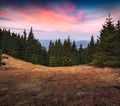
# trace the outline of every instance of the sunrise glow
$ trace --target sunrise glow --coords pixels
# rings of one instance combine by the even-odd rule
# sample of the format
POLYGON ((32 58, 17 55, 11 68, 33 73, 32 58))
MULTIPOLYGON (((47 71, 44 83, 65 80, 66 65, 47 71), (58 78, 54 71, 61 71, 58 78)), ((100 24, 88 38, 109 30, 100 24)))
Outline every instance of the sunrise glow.
POLYGON ((55 0, 57 1, 51 0, 48 1, 46 0, 43 2, 39 0, 31 1, 33 0, 23 0, 19 1, 13 0, 5 1, 7 0, 2 0, 0 6, 0 27, 5 28, 12 28, 13 31, 22 33, 24 29, 28 29, 32 26, 36 37, 39 39, 52 39, 63 38, 63 39, 69 35, 74 39, 89 39, 92 34, 94 34, 94 36, 97 36, 103 23, 104 23, 108 13, 111 13, 112 18, 119 19, 120 13, 120 8, 119 6, 120 2, 117 0, 113 1, 111 0, 104 2, 96 0, 95 1, 90 3, 88 0, 85 1, 81 0, 80 1, 74 0, 76 1, 70 0, 66 0, 64 3, 64 0, 55 0))

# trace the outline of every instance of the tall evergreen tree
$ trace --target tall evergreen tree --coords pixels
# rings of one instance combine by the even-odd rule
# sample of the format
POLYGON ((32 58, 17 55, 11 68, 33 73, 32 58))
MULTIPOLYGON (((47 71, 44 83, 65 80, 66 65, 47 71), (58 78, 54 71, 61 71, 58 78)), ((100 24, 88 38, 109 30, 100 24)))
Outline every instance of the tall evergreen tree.
POLYGON ((54 50, 55 46, 53 42, 51 41, 50 40, 48 53, 49 57, 49 65, 51 66, 55 66, 55 62, 53 61, 55 61, 54 50))
POLYGON ((63 59, 62 64, 63 66, 67 66, 71 64, 71 44, 70 37, 68 37, 67 40, 64 41, 63 46, 63 59))
POLYGON ((25 29, 24 28, 23 34, 20 39, 20 44, 21 44, 20 48, 21 52, 20 54, 21 54, 20 58, 23 59, 25 59, 25 53, 27 45, 27 33, 25 29))
MULTIPOLYGON (((24 29, 23 34, 23 38, 25 42, 27 39, 27 33, 25 29, 24 29)), ((31 30, 32 32, 32 29, 31 30)))
POLYGON ((77 53, 77 49, 75 41, 74 40, 71 46, 71 60, 72 64, 70 65, 77 65, 78 63, 78 59, 77 55, 78 57, 77 53))
POLYGON ((88 59, 89 60, 87 60, 89 64, 93 59, 93 58, 95 50, 95 44, 93 35, 92 34, 91 39, 89 45, 90 46, 86 49, 88 49, 88 54, 87 52, 88 57, 87 55, 88 59))
POLYGON ((110 13, 108 17, 106 20, 106 24, 102 26, 104 27, 103 28, 100 33, 99 39, 99 43, 96 49, 96 51, 94 57, 93 63, 98 66, 113 66, 117 65, 116 62, 117 58, 114 53, 115 53, 113 49, 114 49, 113 46, 113 41, 114 43, 113 37, 115 36, 116 30, 111 17, 110 18, 110 13))
POLYGON ((56 39, 55 46, 55 52, 54 50, 56 61, 56 66, 61 66, 62 64, 62 55, 63 57, 62 53, 63 55, 62 48, 62 44, 60 39, 58 39, 57 41, 56 39))
POLYGON ((28 36, 26 47, 25 54, 25 60, 30 62, 35 63, 33 64, 39 63, 38 52, 38 47, 39 49, 38 44, 38 42, 35 38, 34 40, 34 35, 32 30, 32 26, 31 28, 28 36))
POLYGON ((113 37, 112 47, 113 49, 114 54, 114 58, 116 58, 115 63, 116 66, 120 66, 120 22, 119 19, 116 25, 116 32, 113 37))
POLYGON ((0 50, 2 47, 1 46, 1 42, 3 34, 2 33, 2 29, 0 27, 0 50))
POLYGON ((84 56, 85 58, 84 54, 84 50, 82 45, 81 43, 78 51, 78 64, 84 64, 85 60, 85 59, 84 56))

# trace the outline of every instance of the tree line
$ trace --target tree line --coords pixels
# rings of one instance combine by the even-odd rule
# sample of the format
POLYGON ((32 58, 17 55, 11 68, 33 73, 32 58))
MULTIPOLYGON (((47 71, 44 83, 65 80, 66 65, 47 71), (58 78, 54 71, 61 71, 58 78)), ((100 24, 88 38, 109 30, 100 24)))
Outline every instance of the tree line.
POLYGON ((0 63, 1 65, 2 56, 2 52, 10 55, 14 57, 19 58, 26 61, 30 62, 34 64, 39 64, 49 66, 71 66, 73 65, 88 64, 103 67, 103 66, 114 67, 119 67, 120 65, 120 21, 118 21, 116 25, 113 24, 113 20, 112 19, 109 14, 109 16, 106 20, 105 24, 104 24, 102 30, 101 28, 100 34, 96 42, 95 43, 94 38, 92 35, 91 38, 90 43, 89 43, 87 48, 83 48, 81 43, 79 49, 77 49, 75 41, 71 41, 69 36, 63 43, 62 43, 60 39, 59 39, 54 42, 50 41, 49 47, 47 51, 46 48, 42 46, 39 40, 35 39, 34 34, 32 28, 31 28, 29 33, 27 35, 26 30, 24 30, 22 35, 14 33, 14 31, 12 34, 10 30, 2 29, 0 29, 0 63))

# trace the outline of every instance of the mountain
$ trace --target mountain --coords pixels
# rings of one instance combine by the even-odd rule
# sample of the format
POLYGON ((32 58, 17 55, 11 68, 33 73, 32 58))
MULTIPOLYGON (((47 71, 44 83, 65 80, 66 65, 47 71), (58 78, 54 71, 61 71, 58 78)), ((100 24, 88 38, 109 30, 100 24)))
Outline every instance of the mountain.
POLYGON ((88 44, 90 41, 86 40, 79 40, 81 41, 76 41, 76 45, 78 50, 80 46, 80 45, 81 43, 83 48, 87 48, 88 44))
MULTIPOLYGON (((80 41, 76 41, 76 45, 78 50, 80 46, 81 43, 84 49, 85 48, 86 48, 89 42, 88 40, 78 40, 80 41)), ((47 48, 48 49, 50 41, 51 40, 40 40, 40 42, 42 45, 43 46, 47 48)), ((65 40, 61 40, 62 44, 64 41, 65 40)), ((55 42, 55 40, 52 40, 52 42, 55 42)))

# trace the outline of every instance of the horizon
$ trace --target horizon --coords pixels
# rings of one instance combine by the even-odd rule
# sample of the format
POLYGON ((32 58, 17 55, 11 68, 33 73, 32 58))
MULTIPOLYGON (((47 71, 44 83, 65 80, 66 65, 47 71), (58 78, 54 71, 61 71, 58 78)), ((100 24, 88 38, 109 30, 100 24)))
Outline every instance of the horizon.
MULTIPOLYGON (((5 0, 1 0, 0 9, 0 27, 3 28, 9 29, 13 32, 22 34, 25 28, 28 34, 31 26, 32 27, 35 38, 39 39, 40 40, 49 40, 62 39, 66 39, 69 35, 72 41, 73 40, 77 41, 82 40, 90 40, 91 36, 93 35, 96 40, 98 35, 99 37, 99 31, 101 30, 102 26, 105 22, 105 20, 107 17, 110 12, 112 17, 114 21, 120 19, 120 9, 119 4, 120 6, 120 1, 118 0, 113 0, 115 1, 110 0, 106 0, 102 1, 98 0, 94 0, 90 2, 89 0, 84 1, 82 0, 79 1, 75 0, 65 0, 67 1, 61 0, 47 0, 43 1, 35 0, 36 1, 28 0, 21 0, 15 1, 17 0, 11 0, 7 1, 5 0)), ((116 22, 117 21, 113 22, 116 23, 116 22)))

